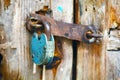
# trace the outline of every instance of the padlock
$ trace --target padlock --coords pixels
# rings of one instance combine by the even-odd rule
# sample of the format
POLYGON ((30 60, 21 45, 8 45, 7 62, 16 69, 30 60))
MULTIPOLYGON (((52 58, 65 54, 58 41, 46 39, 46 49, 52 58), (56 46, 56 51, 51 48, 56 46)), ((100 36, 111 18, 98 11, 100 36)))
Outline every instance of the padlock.
POLYGON ((51 63, 53 59, 54 55, 54 51, 55 47, 54 44, 55 46, 54 39, 53 35, 50 35, 50 40, 48 40, 46 35, 47 34, 43 33, 39 35, 35 32, 32 37, 31 42, 31 50, 32 60, 35 64, 40 65, 46 65, 51 63))

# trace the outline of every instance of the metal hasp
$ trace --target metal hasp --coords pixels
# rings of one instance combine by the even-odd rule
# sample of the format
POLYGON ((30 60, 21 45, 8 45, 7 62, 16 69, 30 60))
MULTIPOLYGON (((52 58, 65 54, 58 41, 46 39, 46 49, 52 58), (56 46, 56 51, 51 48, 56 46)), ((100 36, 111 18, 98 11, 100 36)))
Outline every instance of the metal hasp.
MULTIPOLYGON (((38 25, 43 24, 43 25, 46 30, 50 29, 51 31, 51 33, 55 36, 64 37, 72 40, 76 40, 81 41, 87 43, 91 43, 95 42, 98 38, 102 38, 102 35, 97 33, 97 31, 95 27, 94 26, 86 25, 81 25, 77 24, 67 23, 61 21, 57 21, 52 18, 42 15, 38 14, 30 14, 30 16, 28 16, 26 24, 26 27, 28 30, 29 31, 32 33, 35 31, 32 29, 35 29, 34 25, 38 25), (32 22, 34 21, 30 19, 32 18, 33 20, 34 17, 35 23, 32 22)), ((46 31, 49 32, 50 32, 50 31, 46 31)), ((49 36, 49 33, 48 34, 49 36)))

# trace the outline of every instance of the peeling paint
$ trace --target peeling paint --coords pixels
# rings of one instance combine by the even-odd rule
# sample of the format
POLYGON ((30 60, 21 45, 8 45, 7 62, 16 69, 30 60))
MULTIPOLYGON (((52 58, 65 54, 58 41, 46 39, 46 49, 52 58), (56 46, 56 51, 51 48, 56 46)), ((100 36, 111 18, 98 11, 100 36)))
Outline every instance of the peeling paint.
POLYGON ((58 11, 62 13, 63 11, 63 7, 62 6, 58 6, 57 9, 58 11))

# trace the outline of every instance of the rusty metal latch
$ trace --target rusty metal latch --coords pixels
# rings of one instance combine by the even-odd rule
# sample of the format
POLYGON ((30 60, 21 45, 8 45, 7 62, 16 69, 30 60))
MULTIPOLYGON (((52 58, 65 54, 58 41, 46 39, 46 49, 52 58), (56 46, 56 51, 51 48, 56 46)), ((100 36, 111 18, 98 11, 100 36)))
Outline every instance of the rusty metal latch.
POLYGON ((45 33, 47 33, 47 36, 48 38, 51 32, 54 36, 64 37, 72 40, 76 40, 81 41, 87 43, 91 43, 95 42, 98 38, 102 38, 102 35, 97 33, 97 31, 95 27, 93 26, 87 25, 83 25, 68 23, 63 22, 59 21, 57 21, 49 17, 43 15, 37 14, 29 14, 31 15, 27 17, 26 27, 29 32, 33 33, 35 29, 36 30, 38 29, 33 25, 41 25, 41 24, 43 25, 45 29, 45 33), (33 19, 35 20, 32 20, 33 19))

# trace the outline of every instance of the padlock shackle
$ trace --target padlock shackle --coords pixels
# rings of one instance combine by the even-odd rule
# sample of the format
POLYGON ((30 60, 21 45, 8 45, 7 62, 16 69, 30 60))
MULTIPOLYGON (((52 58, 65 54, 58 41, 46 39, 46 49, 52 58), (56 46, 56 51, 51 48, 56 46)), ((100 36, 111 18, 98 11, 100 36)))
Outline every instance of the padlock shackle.
POLYGON ((44 27, 45 33, 47 37, 48 40, 50 40, 51 30, 50 23, 46 22, 47 21, 42 21, 44 27))
POLYGON ((35 15, 34 17, 34 14, 30 14, 29 18, 27 15, 27 19, 26 26, 27 30, 32 33, 36 32, 36 30, 34 29, 35 28, 30 26, 36 26, 42 24, 44 28, 42 29, 44 29, 44 33, 45 33, 48 39, 49 40, 50 40, 51 30, 51 28, 50 23, 49 23, 43 19, 40 18, 38 14, 37 16, 35 15), (36 22, 40 23, 36 25, 37 24, 32 25, 34 24, 31 24, 31 18, 32 20, 36 20, 36 22))

